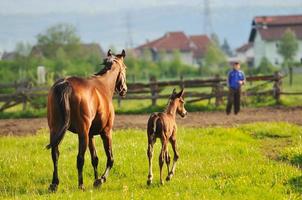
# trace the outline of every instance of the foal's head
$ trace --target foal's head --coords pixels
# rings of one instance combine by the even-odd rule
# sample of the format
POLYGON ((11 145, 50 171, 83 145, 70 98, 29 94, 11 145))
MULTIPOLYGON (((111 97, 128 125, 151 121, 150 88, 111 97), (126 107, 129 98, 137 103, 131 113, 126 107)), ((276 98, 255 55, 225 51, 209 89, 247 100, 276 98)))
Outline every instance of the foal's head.
POLYGON ((184 106, 185 105, 184 96, 183 98, 184 94, 184 90, 182 89, 178 94, 175 89, 174 89, 170 97, 170 101, 169 106, 176 106, 176 111, 183 119, 187 114, 187 112, 184 106))
POLYGON ((106 70, 115 69, 119 69, 119 72, 116 80, 115 89, 118 93, 121 96, 125 96, 127 92, 126 77, 126 66, 124 63, 124 59, 126 55, 125 50, 121 50, 123 51, 119 54, 115 55, 111 52, 110 48, 107 54, 107 58, 104 59, 104 63, 105 67, 106 70))

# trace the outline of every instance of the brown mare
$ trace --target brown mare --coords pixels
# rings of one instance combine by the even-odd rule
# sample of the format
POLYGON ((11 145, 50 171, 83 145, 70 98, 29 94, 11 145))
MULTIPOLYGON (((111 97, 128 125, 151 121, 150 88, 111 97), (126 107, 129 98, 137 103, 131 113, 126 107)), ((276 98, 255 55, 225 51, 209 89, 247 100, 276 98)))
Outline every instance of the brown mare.
POLYGON ((46 146, 51 149, 51 154, 54 168, 52 182, 49 188, 52 191, 56 191, 59 183, 58 174, 58 163, 59 151, 58 146, 62 140, 67 129, 68 130, 77 134, 79 143, 78 148, 77 162, 78 176, 78 185, 80 189, 84 189, 82 172, 84 163, 84 155, 88 145, 91 156, 91 161, 94 171, 94 175, 95 179, 94 184, 95 187, 99 186, 106 181, 109 172, 113 165, 112 142, 112 130, 115 114, 112 100, 115 90, 121 96, 125 96, 127 91, 126 80, 126 67, 124 63, 125 51, 118 55, 113 55, 109 49, 107 56, 103 63, 105 66, 100 72, 88 78, 70 77, 57 81, 50 90, 48 97, 47 115, 50 132, 50 144, 46 146), (95 148, 94 135, 100 135, 102 139, 107 158, 106 170, 99 179, 97 169, 98 163, 98 159, 95 148))
POLYGON ((175 118, 177 113, 182 117, 184 117, 188 114, 184 107, 184 100, 183 96, 184 92, 182 89, 180 93, 176 93, 174 88, 172 95, 170 97, 168 105, 165 111, 161 113, 153 113, 150 117, 148 121, 147 129, 148 141, 148 145, 147 154, 149 162, 149 171, 147 183, 149 186, 152 182, 153 175, 152 171, 152 167, 153 147, 158 137, 161 141, 162 147, 159 157, 160 177, 160 183, 163 184, 162 175, 162 168, 165 160, 167 165, 168 173, 166 180, 169 181, 175 173, 176 163, 179 157, 177 149, 176 138, 176 134, 177 128, 175 118), (170 170, 170 157, 168 151, 168 144, 169 140, 171 144, 174 152, 174 156, 173 163, 171 171, 170 170))

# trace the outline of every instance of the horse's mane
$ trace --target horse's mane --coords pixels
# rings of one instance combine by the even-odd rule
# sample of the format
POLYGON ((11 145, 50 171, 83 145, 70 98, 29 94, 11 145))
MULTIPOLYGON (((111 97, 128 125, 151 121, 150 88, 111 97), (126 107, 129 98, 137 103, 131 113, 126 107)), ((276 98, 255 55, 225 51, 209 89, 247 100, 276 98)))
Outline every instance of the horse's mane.
POLYGON ((99 64, 100 65, 104 65, 104 68, 100 70, 100 71, 93 75, 102 75, 106 73, 107 71, 111 69, 114 59, 115 58, 110 57, 106 57, 108 58, 103 59, 103 63, 99 64))
POLYGON ((123 55, 118 54, 118 55, 113 56, 105 58, 104 60, 103 58, 103 63, 98 65, 104 65, 104 68, 100 70, 100 71, 93 75, 100 75, 100 76, 104 74, 109 70, 110 70, 113 64, 117 57, 118 58, 122 56, 123 55))

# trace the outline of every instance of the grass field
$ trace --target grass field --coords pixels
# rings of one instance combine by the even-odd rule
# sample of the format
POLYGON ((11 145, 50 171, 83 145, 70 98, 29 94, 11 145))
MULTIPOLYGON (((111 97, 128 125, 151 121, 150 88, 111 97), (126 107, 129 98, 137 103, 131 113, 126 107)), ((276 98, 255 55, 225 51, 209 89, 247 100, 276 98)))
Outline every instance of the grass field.
MULTIPOLYGON (((59 172, 60 184, 57 194, 50 194, 47 189, 51 180, 52 170, 52 164, 49 151, 43 148, 48 142, 47 130, 40 131, 37 135, 25 137, 0 137, 0 198, 31 199, 168 199, 300 199, 302 192, 302 176, 299 167, 302 162, 302 147, 301 143, 302 127, 286 123, 254 123, 230 128, 218 127, 199 129, 179 128, 178 139, 180 157, 174 178, 163 186, 159 185, 159 172, 157 163, 160 146, 157 142, 155 146, 154 169, 154 183, 149 188, 146 183, 148 168, 146 153, 146 133, 142 130, 118 130, 113 133, 113 147, 115 158, 115 163, 107 182, 99 189, 93 189, 93 171, 91 166, 89 153, 87 151, 84 169, 84 183, 86 187, 85 192, 77 190, 77 173, 76 166, 77 144, 77 136, 67 133, 60 147, 59 172)), ((103 171, 105 167, 105 157, 100 138, 96 138, 97 148, 100 161, 99 170, 103 171)))

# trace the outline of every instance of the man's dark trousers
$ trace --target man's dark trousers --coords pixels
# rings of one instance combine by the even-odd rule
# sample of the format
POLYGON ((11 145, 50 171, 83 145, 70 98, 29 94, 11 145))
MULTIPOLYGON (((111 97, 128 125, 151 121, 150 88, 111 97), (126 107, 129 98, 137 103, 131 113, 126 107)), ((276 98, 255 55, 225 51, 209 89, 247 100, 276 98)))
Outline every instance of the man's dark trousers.
POLYGON ((229 90, 227 102, 226 113, 229 115, 231 112, 233 104, 234 104, 234 114, 238 114, 240 110, 240 101, 241 89, 239 88, 237 89, 229 88, 229 90))

